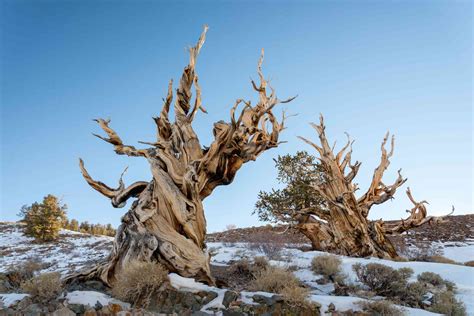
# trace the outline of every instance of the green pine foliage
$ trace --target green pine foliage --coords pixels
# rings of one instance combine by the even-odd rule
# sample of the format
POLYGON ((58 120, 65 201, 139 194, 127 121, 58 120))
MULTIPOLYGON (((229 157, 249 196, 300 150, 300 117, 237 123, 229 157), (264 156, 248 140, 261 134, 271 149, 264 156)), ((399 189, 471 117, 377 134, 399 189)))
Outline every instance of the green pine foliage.
POLYGON ((260 191, 258 195, 258 200, 255 206, 254 214, 256 213, 261 221, 290 223, 295 221, 296 216, 300 210, 308 208, 327 208, 323 199, 314 189, 313 185, 320 183, 325 181, 324 171, 316 158, 305 151, 299 151, 293 155, 288 154, 283 156, 279 156, 274 161, 278 172, 277 181, 284 186, 282 189, 272 189, 270 192, 260 191))
POLYGON ((50 194, 44 197, 41 203, 36 202, 29 206, 26 205, 22 207, 19 215, 23 217, 23 221, 26 225, 25 230, 25 234, 41 241, 51 241, 57 239, 60 230, 66 218, 66 212, 67 206, 61 202, 58 198, 50 194))

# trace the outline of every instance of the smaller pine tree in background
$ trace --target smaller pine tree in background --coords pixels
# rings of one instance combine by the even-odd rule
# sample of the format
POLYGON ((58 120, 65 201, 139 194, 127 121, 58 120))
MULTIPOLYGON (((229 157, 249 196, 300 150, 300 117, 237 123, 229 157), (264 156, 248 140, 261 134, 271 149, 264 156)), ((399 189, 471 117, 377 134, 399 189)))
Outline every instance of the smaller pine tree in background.
POLYGON ((36 202, 29 206, 26 205, 21 208, 19 216, 23 217, 23 221, 26 225, 25 230, 25 234, 42 241, 51 241, 57 239, 59 232, 63 225, 66 219, 66 212, 67 206, 61 202, 58 198, 51 194, 44 197, 42 203, 36 202))
POLYGON ((79 222, 75 219, 71 219, 69 223, 69 226, 68 226, 64 228, 74 231, 79 231, 79 222))
POLYGON ((110 223, 105 225, 101 224, 91 224, 87 221, 79 222, 75 219, 71 219, 70 221, 65 221, 63 228, 73 231, 95 235, 102 235, 114 237, 116 232, 116 231, 110 223))

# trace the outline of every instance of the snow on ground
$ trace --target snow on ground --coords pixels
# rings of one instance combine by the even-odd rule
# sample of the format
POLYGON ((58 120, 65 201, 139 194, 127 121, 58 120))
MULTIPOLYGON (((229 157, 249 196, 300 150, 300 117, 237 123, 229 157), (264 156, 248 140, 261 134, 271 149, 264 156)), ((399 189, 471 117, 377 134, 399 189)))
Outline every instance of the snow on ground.
POLYGON ((94 291, 74 291, 66 294, 66 300, 69 304, 73 304, 88 305, 89 307, 93 307, 99 302, 102 306, 106 306, 110 304, 117 304, 121 305, 124 309, 128 309, 132 306, 128 303, 125 303, 109 296, 103 293, 98 292, 94 291))
MULTIPOLYGON (((321 314, 325 314, 327 312, 329 304, 333 303, 337 310, 343 311, 351 309, 355 311, 360 311, 361 309, 357 302, 364 301, 368 300, 355 297, 343 296, 317 295, 311 295, 311 300, 312 300, 321 304, 321 314)), ((413 316, 422 315, 420 316, 429 315, 440 315, 424 310, 418 309, 399 306, 395 305, 395 306, 403 311, 408 316, 413 316)))
POLYGON ((170 273, 169 277, 171 285, 178 290, 187 291, 194 293, 201 291, 212 291, 218 294, 218 296, 206 305, 202 307, 201 311, 206 312, 211 312, 212 314, 211 308, 225 308, 223 304, 222 304, 226 290, 224 289, 220 289, 216 287, 212 287, 196 281, 190 278, 186 278, 174 273, 170 273))
POLYGON ((27 294, 13 293, 10 293, 6 294, 0 294, 0 307, 7 307, 7 308, 22 300, 25 297, 30 295, 27 294))
POLYGON ((444 257, 448 258, 457 262, 463 263, 474 260, 474 241, 469 240, 464 242, 457 242, 437 243, 438 247, 442 249, 444 257))
POLYGON ((41 272, 59 271, 63 274, 82 268, 94 261, 100 260, 104 258, 109 254, 112 244, 113 238, 106 236, 97 236, 66 230, 61 230, 59 240, 54 242, 44 243, 35 243, 34 238, 27 237, 23 235, 23 228, 17 224, 16 225, 0 223, 0 272, 6 272, 10 267, 26 261, 38 259, 47 266, 41 272))
MULTIPOLYGON (((186 278, 174 273, 170 273, 169 277, 171 285, 175 288, 182 291, 188 291, 194 293, 201 291, 212 291, 218 294, 216 298, 204 306, 202 307, 201 311, 209 313, 214 314, 213 308, 225 308, 223 304, 224 295, 227 290, 214 287, 206 285, 202 283, 198 282, 191 278, 186 278)), ((274 293, 260 292, 255 292, 241 291, 241 299, 244 303, 251 304, 255 304, 252 299, 252 296, 257 294, 270 297, 274 295, 274 293)))
MULTIPOLYGON (((446 264, 427 262, 399 262, 374 258, 356 258, 341 256, 342 262, 342 269, 350 281, 356 282, 356 276, 351 267, 356 263, 366 264, 374 262, 386 265, 396 269, 404 267, 409 267, 413 269, 414 273, 412 279, 416 281, 416 276, 421 273, 427 271, 433 272, 439 274, 444 278, 456 284, 457 288, 457 292, 456 297, 465 303, 467 311, 469 315, 474 315, 474 268, 462 265, 446 264)), ((348 298, 328 296, 334 289, 332 284, 322 285, 317 285, 316 280, 320 278, 310 270, 311 260, 316 256, 326 254, 325 252, 313 251, 304 252, 295 248, 286 248, 281 251, 282 260, 270 260, 270 264, 286 267, 293 266, 299 268, 293 273, 299 278, 313 289, 312 293, 312 297, 316 302, 318 299, 325 300, 332 298, 342 304, 352 301, 348 298)), ((264 254, 250 249, 243 243, 237 243, 230 247, 225 247, 223 243, 208 243, 208 247, 213 249, 216 255, 212 257, 211 263, 223 265, 228 263, 232 260, 237 260, 243 258, 251 258, 255 256, 264 256, 264 254)), ((450 253, 453 257, 460 258, 473 258, 470 245, 455 247, 447 247, 444 249, 450 249, 450 253)), ((412 311, 406 308, 409 315, 412 311)), ((359 300, 359 298, 352 298, 359 300)))
MULTIPOLYGON (((0 272, 5 272, 10 267, 37 258, 48 265, 42 272, 58 271, 64 274, 70 271, 79 269, 104 258, 108 255, 112 245, 113 237, 96 236, 65 230, 61 231, 59 241, 41 244, 35 243, 33 238, 25 237, 22 232, 22 228, 17 224, 8 224, 0 223, 0 272)), ((444 278, 454 282, 458 289, 457 297, 465 303, 469 315, 474 315, 474 268, 460 265, 420 262, 398 262, 373 258, 354 258, 341 256, 343 272, 347 275, 348 279, 355 282, 355 276, 351 266, 356 263, 366 264, 372 262, 380 263, 394 268, 409 267, 414 270, 413 280, 419 274, 425 271, 429 271, 440 274, 444 278)), ((320 285, 316 283, 319 276, 313 274, 310 268, 311 260, 315 257, 326 253, 315 251, 304 252, 296 248, 284 248, 281 252, 282 258, 278 260, 270 260, 270 264, 287 267, 291 266, 296 267, 295 275, 312 288, 311 299, 321 304, 323 311, 327 310, 327 306, 332 302, 338 310, 353 309, 361 309, 354 303, 363 299, 355 297, 338 297, 330 295, 334 289, 333 284, 320 285)), ((215 254, 212 258, 212 265, 228 265, 229 261, 265 255, 254 250, 250 250, 245 243, 236 243, 231 246, 226 246, 222 243, 208 243, 209 249, 215 254)), ((203 290, 216 292, 218 296, 213 300, 203 307, 202 311, 210 312, 212 308, 222 307, 222 301, 226 290, 208 286, 190 279, 182 277, 176 274, 170 274, 171 285, 180 290, 195 292, 203 290)), ((443 248, 445 256, 458 262, 466 262, 474 259, 474 240, 470 240, 463 243, 446 243, 436 245, 443 248)), ((67 294, 67 300, 72 304, 83 304, 94 306, 98 300, 103 305, 110 303, 126 304, 99 292, 87 291, 76 291, 67 294)), ((0 294, 0 300, 2 304, 8 306, 23 298, 25 294, 0 294)), ((253 303, 251 296, 257 294, 271 296, 271 293, 241 291, 241 297, 242 301, 249 304, 253 303)), ((430 315, 426 311, 415 309, 403 308, 408 315, 430 315)))

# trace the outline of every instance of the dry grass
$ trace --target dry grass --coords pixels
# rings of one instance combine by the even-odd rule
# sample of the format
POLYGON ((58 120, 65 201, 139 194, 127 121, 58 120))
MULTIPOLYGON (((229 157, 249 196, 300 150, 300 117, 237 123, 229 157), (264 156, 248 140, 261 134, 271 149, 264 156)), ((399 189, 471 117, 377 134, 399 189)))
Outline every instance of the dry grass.
POLYGON ((31 258, 19 265, 10 267, 5 274, 7 279, 13 288, 19 288, 22 283, 33 278, 35 273, 36 272, 44 268, 44 264, 37 258, 31 258))
POLYGON ((57 298, 61 294, 62 290, 62 286, 60 278, 60 273, 56 272, 50 273, 45 273, 35 277, 27 281, 24 281, 21 285, 22 290, 27 293, 30 294, 33 300, 40 303, 46 303, 51 301, 57 298))
POLYGON ((255 279, 250 282, 250 289, 254 291, 262 291, 280 294, 287 303, 293 306, 308 308, 313 308, 313 303, 308 300, 307 297, 309 293, 309 289, 302 287, 299 279, 295 277, 291 271, 279 267, 269 266, 255 274, 255 279))
POLYGON ((168 276, 168 272, 161 264, 154 262, 132 262, 127 267, 122 270, 112 288, 112 292, 113 296, 121 300, 131 303, 135 306, 146 307, 149 305, 151 296, 158 291, 159 291, 162 286, 169 281, 168 276))
POLYGON ((468 261, 463 264, 466 266, 474 267, 474 260, 470 261, 468 261))
POLYGON ((266 269, 269 265, 268 260, 263 256, 255 256, 254 259, 253 263, 256 268, 261 269, 266 269))
POLYGON ((230 265, 229 269, 229 273, 241 277, 239 278, 244 278, 248 279, 249 278, 253 278, 254 272, 254 268, 252 264, 246 259, 242 259, 234 262, 230 265))
POLYGON ((395 316, 400 316, 404 315, 402 311, 394 306, 393 305, 390 301, 382 300, 384 301, 363 301, 357 302, 357 306, 358 304, 362 309, 362 310, 366 312, 370 315, 374 315, 395 316))
POLYGON ((255 274, 255 278, 250 284, 250 289, 256 291, 262 291, 274 293, 280 293, 286 287, 299 286, 300 284, 299 280, 290 272, 284 269, 278 267, 270 266, 265 269, 260 271, 255 274))
POLYGON ((288 304, 297 307, 312 308, 315 304, 308 300, 308 295, 311 291, 307 288, 304 288, 300 286, 287 286, 281 290, 280 294, 288 304))
POLYGON ((311 264, 311 270, 316 274, 323 275, 327 279, 331 281, 335 280, 336 276, 340 275, 342 262, 340 258, 336 256, 332 255, 321 255, 313 258, 311 264))
POLYGON ((434 299, 434 304, 428 309, 432 312, 438 313, 451 316, 462 316, 467 315, 464 304, 456 299, 452 291, 446 291, 439 293, 435 294, 434 299))
POLYGON ((431 262, 449 264, 459 264, 459 263, 451 259, 445 257, 441 255, 435 255, 428 257, 426 261, 431 262))

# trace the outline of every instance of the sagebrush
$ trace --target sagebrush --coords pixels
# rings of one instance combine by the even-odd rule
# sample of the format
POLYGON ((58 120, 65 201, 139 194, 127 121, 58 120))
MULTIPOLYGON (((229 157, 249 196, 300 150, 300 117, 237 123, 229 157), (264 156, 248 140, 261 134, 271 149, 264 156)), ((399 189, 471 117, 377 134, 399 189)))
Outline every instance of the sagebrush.
POLYGON ((131 303, 135 306, 145 307, 149 305, 151 296, 157 292, 163 285, 169 281, 168 276, 168 271, 160 264, 156 262, 142 262, 134 261, 129 264, 117 275, 117 279, 112 288, 112 292, 113 296, 121 300, 131 303))
POLYGON ((334 255, 321 255, 313 258, 311 262, 311 270, 316 274, 321 275, 331 281, 334 282, 337 276, 341 274, 341 268, 342 260, 338 257, 334 255))
POLYGON ((63 288, 62 287, 60 276, 60 273, 56 272, 49 273, 44 273, 34 277, 29 280, 25 281, 21 284, 21 287, 24 292, 30 294, 31 298, 36 302, 43 303, 47 303, 57 298, 61 293, 63 288))

